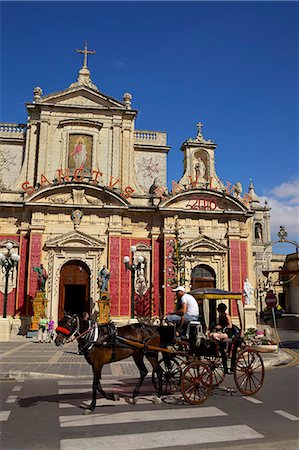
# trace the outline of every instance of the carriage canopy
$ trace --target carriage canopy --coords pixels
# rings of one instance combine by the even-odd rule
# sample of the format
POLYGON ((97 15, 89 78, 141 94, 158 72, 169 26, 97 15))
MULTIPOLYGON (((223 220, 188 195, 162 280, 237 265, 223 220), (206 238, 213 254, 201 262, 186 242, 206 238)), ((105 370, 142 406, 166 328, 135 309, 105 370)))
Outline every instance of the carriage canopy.
POLYGON ((244 313, 242 299, 242 293, 238 292, 227 291, 219 289, 213 288, 200 288, 190 292, 190 294, 194 296, 197 300, 202 300, 203 308, 203 313, 205 322, 209 329, 210 321, 210 301, 221 300, 236 300, 237 307, 241 330, 244 330, 244 313))

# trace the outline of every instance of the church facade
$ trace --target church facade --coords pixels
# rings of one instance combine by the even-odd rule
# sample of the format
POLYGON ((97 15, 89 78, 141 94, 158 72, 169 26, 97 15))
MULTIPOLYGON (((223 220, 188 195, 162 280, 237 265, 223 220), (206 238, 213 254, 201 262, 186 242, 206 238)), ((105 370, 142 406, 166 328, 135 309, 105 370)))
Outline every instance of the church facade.
MULTIPOLYGON (((120 321, 137 316, 159 316, 173 309, 174 295, 171 288, 178 282, 184 283, 189 290, 205 286, 242 293, 246 279, 255 289, 261 258, 271 258, 271 248, 264 254, 265 243, 270 242, 270 219, 269 208, 261 205, 251 182, 247 193, 243 193, 241 183, 224 184, 216 174, 214 159, 217 144, 204 138, 201 123, 197 124, 197 134, 181 144, 184 157, 181 179, 167 189, 167 155, 170 149, 165 132, 135 129, 136 110, 132 106, 132 95, 125 92, 122 102, 104 94, 92 83, 85 54, 83 66, 79 72, 78 80, 62 91, 44 96, 41 87, 34 88, 33 100, 26 104, 28 115, 27 125, 0 124, 0 181, 1 185, 0 250, 4 254, 6 242, 11 242, 20 257, 16 276, 8 281, 7 314, 16 320, 29 318, 33 315, 32 305, 38 289, 37 267, 43 264, 48 276, 45 287, 46 311, 56 321, 66 313, 98 312, 100 307, 101 287, 98 274, 105 265, 109 276, 107 291, 111 319, 120 321), (123 261, 127 255, 129 264, 123 261)), ((3 309, 5 279, 3 273, 0 283, 0 315, 3 309)))

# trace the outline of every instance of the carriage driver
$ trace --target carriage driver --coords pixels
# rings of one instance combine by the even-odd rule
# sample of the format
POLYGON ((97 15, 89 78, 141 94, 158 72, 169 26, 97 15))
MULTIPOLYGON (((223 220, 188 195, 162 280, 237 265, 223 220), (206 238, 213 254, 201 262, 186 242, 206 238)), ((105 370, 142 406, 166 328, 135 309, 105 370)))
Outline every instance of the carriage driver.
POLYGON ((167 323, 168 322, 177 324, 179 326, 187 323, 191 321, 197 321, 199 314, 199 307, 197 302, 195 298, 190 294, 186 294, 184 286, 179 286, 175 289, 173 289, 173 292, 176 292, 178 301, 177 304, 177 310, 167 315, 165 319, 167 323))

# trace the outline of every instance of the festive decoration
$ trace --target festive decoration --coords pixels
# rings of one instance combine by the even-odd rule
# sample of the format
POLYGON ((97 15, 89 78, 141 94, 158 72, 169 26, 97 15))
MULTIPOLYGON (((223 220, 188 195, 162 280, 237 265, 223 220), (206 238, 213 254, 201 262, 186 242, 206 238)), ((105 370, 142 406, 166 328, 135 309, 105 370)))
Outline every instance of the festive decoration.
POLYGON ((172 287, 174 287, 185 284, 186 280, 185 260, 185 256, 182 251, 182 227, 179 226, 178 215, 174 216, 175 221, 173 226, 174 230, 174 239, 170 240, 171 250, 168 257, 171 261, 171 265, 168 269, 168 273, 167 284, 172 287))

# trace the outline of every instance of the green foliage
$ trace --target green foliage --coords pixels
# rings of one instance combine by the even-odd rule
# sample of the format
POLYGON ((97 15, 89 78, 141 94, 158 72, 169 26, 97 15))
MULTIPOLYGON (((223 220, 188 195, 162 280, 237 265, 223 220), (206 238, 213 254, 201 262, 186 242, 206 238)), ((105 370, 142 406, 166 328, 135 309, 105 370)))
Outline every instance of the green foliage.
POLYGON ((178 220, 176 217, 175 221, 174 232, 174 239, 170 241, 171 251, 169 255, 171 259, 171 263, 170 270, 168 276, 167 283, 171 286, 175 286, 184 285, 186 281, 185 268, 185 258, 182 251, 182 244, 180 227, 178 225, 178 220))

